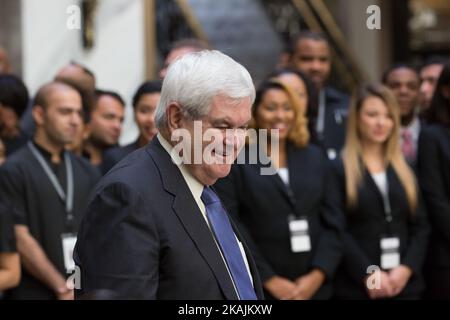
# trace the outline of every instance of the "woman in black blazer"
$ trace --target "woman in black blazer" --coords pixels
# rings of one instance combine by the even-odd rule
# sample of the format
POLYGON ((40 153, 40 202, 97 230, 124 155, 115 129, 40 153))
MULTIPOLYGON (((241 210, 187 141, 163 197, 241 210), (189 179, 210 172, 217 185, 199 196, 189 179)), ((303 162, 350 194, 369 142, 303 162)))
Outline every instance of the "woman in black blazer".
POLYGON ((327 160, 319 148, 308 143, 309 136, 304 115, 304 104, 299 101, 290 89, 277 80, 271 80, 263 83, 257 91, 253 112, 254 129, 279 129, 279 151, 270 143, 266 146, 260 138, 256 144, 250 142, 242 154, 248 155, 252 152, 267 150, 268 157, 261 157, 256 164, 249 163, 233 165, 230 175, 218 182, 215 186, 225 206, 238 224, 252 251, 263 282, 267 299, 328 299, 331 295, 331 281, 341 255, 339 229, 343 222, 331 201, 329 195, 333 194, 332 171, 327 160), (273 171, 271 175, 264 175, 264 169, 268 169, 267 163, 273 171))
POLYGON ((417 299, 421 297, 424 286, 421 272, 425 255, 429 230, 424 211, 421 205, 414 175, 402 155, 398 140, 400 126, 399 109, 393 95, 385 86, 369 85, 358 90, 351 105, 348 122, 346 143, 342 153, 342 161, 336 161, 336 173, 339 184, 341 208, 345 211, 346 227, 342 236, 344 249, 343 258, 335 277, 335 297, 339 299, 386 299, 390 298, 417 299))
POLYGON ((419 180, 425 201, 432 229, 431 233, 429 249, 425 265, 424 273, 427 287, 425 297, 435 299, 450 299, 450 65, 446 64, 441 73, 432 102, 426 116, 428 124, 422 131, 419 138, 419 147, 418 162, 419 180))

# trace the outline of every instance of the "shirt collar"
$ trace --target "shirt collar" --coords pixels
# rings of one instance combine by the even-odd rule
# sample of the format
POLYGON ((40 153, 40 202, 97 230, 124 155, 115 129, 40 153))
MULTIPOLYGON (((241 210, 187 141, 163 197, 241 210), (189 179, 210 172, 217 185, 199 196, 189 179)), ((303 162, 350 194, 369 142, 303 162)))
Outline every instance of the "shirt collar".
POLYGON ((182 164, 182 161, 179 155, 172 151, 173 147, 159 132, 157 138, 162 146, 171 157, 172 161, 177 165, 193 196, 198 205, 201 207, 203 206, 203 202, 201 200, 201 195, 205 186, 197 180, 188 170, 184 164, 182 164))
MULTIPOLYGON (((39 152, 44 158, 47 162, 54 164, 56 164, 51 161, 52 155, 52 154, 36 142, 37 141, 32 140, 33 145, 34 145, 39 152)), ((63 148, 60 153, 60 158, 63 159, 64 154, 65 150, 63 148)))

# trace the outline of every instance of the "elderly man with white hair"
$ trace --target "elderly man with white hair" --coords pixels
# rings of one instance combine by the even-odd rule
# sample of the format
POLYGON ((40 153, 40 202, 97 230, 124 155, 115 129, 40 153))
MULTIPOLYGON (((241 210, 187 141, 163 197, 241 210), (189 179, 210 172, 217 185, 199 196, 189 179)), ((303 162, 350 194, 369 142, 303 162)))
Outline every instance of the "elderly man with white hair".
POLYGON ((231 165, 242 145, 242 133, 251 119, 251 106, 256 95, 251 77, 246 69, 229 57, 217 51, 206 50, 185 55, 170 65, 162 87, 161 98, 157 108, 156 119, 159 135, 149 145, 136 151, 117 164, 98 184, 93 194, 79 232, 74 256, 81 275, 81 288, 77 293, 78 297, 96 297, 96 292, 109 292, 110 298, 155 299, 207 299, 254 300, 263 298, 261 283, 254 261, 249 250, 211 185, 229 173, 231 165), (214 143, 209 143, 214 135, 214 143), (230 138, 229 131, 235 134, 230 138), (238 138, 236 132, 242 132, 238 138))

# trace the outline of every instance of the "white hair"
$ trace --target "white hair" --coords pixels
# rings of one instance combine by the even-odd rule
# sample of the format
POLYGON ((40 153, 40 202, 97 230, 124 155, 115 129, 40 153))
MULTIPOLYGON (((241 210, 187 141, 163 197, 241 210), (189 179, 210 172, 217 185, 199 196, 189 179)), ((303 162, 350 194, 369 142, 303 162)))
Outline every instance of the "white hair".
POLYGON ((209 108, 213 98, 218 95, 222 95, 229 98, 239 100, 246 98, 250 98, 252 105, 255 98, 255 90, 252 79, 249 73, 245 68, 230 57, 216 50, 205 50, 198 52, 189 53, 174 61, 170 66, 163 82, 160 100, 156 112, 155 119, 157 127, 160 129, 165 127, 167 123, 166 110, 170 103, 175 102, 180 104, 185 115, 194 120, 201 118, 209 112, 209 108))

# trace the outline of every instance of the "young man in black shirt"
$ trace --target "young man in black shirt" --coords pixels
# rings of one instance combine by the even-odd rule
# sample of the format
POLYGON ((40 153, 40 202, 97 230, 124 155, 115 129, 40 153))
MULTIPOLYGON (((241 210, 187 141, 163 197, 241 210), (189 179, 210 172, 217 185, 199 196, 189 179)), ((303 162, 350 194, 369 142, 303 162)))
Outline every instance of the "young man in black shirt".
POLYGON ((14 211, 16 241, 22 264, 22 278, 20 284, 8 294, 11 299, 73 299, 73 293, 66 285, 66 278, 74 265, 71 258, 79 220, 85 206, 89 192, 99 178, 99 173, 86 161, 65 150, 65 146, 72 142, 82 121, 82 104, 80 95, 77 90, 66 84, 55 82, 44 85, 39 89, 34 101, 33 116, 36 123, 36 132, 32 141, 9 158, 0 169, 0 191, 14 211))

